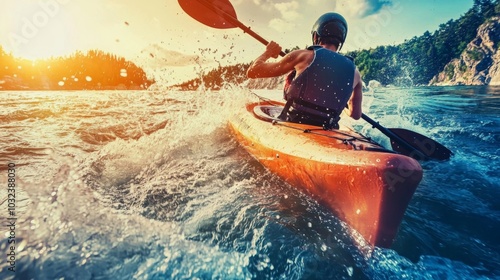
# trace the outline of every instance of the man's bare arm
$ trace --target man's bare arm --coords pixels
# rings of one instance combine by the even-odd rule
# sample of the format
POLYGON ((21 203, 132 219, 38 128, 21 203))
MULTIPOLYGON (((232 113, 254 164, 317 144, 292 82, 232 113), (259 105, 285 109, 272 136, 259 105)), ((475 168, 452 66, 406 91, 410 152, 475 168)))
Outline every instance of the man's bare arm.
POLYGON ((355 73, 355 86, 352 93, 351 97, 348 102, 348 113, 350 117, 357 120, 361 118, 362 114, 362 81, 358 70, 356 68, 355 73))
POLYGON ((252 63, 247 71, 247 76, 250 78, 259 78, 274 77, 283 75, 289 72, 294 69, 298 56, 296 52, 292 52, 288 54, 279 61, 273 62, 267 62, 271 58, 277 58, 281 51, 281 47, 277 44, 272 41, 266 46, 266 51, 256 59, 252 63))

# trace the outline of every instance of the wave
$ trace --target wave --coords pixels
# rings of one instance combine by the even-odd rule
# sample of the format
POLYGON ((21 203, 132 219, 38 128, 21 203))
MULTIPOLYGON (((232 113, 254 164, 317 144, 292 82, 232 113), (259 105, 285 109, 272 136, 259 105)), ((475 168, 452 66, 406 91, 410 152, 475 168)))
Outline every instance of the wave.
MULTIPOLYGON (((25 204, 19 223, 19 278, 153 278, 288 279, 329 279, 333 274, 343 279, 378 279, 397 278, 430 279, 439 277, 481 279, 483 275, 493 275, 498 257, 490 245, 495 243, 493 234, 479 234, 483 223, 495 224, 498 219, 486 196, 497 194, 489 189, 496 187, 494 180, 483 180, 494 168, 476 168, 484 163, 482 155, 469 165, 470 153, 460 152, 447 163, 424 163, 426 175, 410 206, 393 249, 368 248, 358 244, 355 233, 314 199, 298 191, 267 171, 238 144, 226 129, 226 122, 246 101, 256 99, 248 90, 233 86, 220 91, 170 92, 114 92, 109 95, 72 93, 82 99, 66 105, 77 110, 67 110, 64 116, 41 120, 32 127, 54 132, 58 137, 29 141, 43 147, 45 139, 55 140, 51 151, 33 150, 44 163, 35 162, 20 169, 29 176, 22 178, 22 186, 30 202, 25 204), (457 175, 457 170, 470 172, 466 179, 457 175), (473 224, 477 230, 466 227, 473 224)), ((383 123, 411 128, 428 135, 428 128, 435 128, 431 135, 444 135, 445 145, 459 146, 451 136, 456 129, 466 131, 469 124, 457 123, 445 130, 446 121, 437 116, 430 120, 412 106, 422 101, 418 93, 401 91, 400 100, 384 102, 394 97, 394 89, 383 93, 375 90, 369 93, 373 105, 368 108, 383 123), (389 106, 395 111, 384 111, 389 106)), ((281 91, 257 91, 260 95, 280 100, 281 91)), ((23 156, 21 150, 10 150, 12 157, 23 156)), ((0 263, 0 270, 4 272, 8 264, 0 263)), ((485 121, 485 130, 493 125, 485 121)), ((369 132, 373 131, 370 127, 362 126, 369 132)))

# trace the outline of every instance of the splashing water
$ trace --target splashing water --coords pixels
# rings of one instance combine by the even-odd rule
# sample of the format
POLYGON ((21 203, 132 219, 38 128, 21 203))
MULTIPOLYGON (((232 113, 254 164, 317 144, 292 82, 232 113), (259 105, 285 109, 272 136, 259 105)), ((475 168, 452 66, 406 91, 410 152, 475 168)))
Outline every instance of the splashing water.
MULTIPOLYGON (((92 279, 96 278, 113 279, 251 279, 377 279, 400 278, 418 279, 489 278, 499 274, 493 264, 497 262, 499 244, 488 234, 479 233, 482 227, 472 219, 479 218, 493 230, 499 228, 498 212, 484 192, 498 198, 495 167, 485 167, 485 160, 499 160, 485 150, 499 140, 486 132, 499 118, 483 118, 485 130, 474 135, 485 149, 471 160, 471 151, 457 149, 469 122, 458 118, 451 127, 440 116, 430 117, 429 111, 450 110, 460 106, 429 90, 424 93, 441 99, 439 105, 422 102, 421 92, 383 88, 372 91, 372 104, 366 111, 379 117, 381 123, 404 127, 445 141, 458 154, 448 163, 424 163, 426 175, 410 206, 393 249, 358 247, 348 227, 310 197, 297 191, 267 171, 243 150, 227 131, 225 122, 252 97, 247 90, 228 85, 222 91, 176 92, 19 92, 8 95, 2 105, 9 110, 0 115, 1 135, 6 140, 2 145, 3 157, 16 163, 19 185, 18 223, 16 229, 16 274, 8 272, 9 263, 0 262, 2 279, 92 279), (469 213, 464 220, 474 224, 476 231, 456 223, 465 216, 451 217, 456 213, 469 213), (452 177, 456 169, 471 171, 465 180, 452 177), (457 253, 459 245, 468 252, 457 253), (395 115, 413 116, 398 119, 395 115)), ((366 125, 353 124, 382 142, 386 141, 366 125)), ((281 93, 277 91, 263 91, 258 94, 280 99, 281 93)), ((7 244, 3 238, 1 245, 6 252, 7 244)), ((0 176, 3 186, 6 178, 0 176)))

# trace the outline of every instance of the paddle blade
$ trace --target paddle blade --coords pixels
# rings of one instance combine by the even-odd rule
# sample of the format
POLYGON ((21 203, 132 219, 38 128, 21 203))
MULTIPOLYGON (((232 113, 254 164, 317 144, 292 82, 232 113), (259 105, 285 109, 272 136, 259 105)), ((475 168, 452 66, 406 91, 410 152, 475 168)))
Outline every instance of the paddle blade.
POLYGON ((236 19, 236 13, 231 3, 227 0, 177 0, 182 9, 189 15, 198 21, 206 25, 214 28, 225 29, 232 28, 236 27, 232 22, 231 18, 236 19))
MULTIPOLYGON (((390 131, 404 140, 409 144, 426 156, 431 159, 442 160, 446 160, 450 158, 453 153, 443 145, 425 136, 420 134, 413 131, 408 130, 399 128, 389 128, 390 131)), ((412 156, 412 152, 403 147, 393 140, 391 138, 391 145, 394 150, 402 154, 412 156)))

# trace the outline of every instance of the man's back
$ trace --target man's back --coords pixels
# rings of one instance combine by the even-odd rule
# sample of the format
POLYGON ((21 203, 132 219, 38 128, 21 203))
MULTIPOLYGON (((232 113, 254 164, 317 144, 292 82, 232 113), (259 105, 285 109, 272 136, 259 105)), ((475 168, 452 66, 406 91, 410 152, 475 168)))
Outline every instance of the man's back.
MULTIPOLYGON (((295 77, 299 77, 311 64, 315 56, 314 50, 297 50, 289 53, 280 60, 275 62, 269 62, 268 59, 273 58, 277 58, 281 52, 281 47, 272 40, 266 47, 266 51, 257 58, 250 66, 247 72, 248 78, 255 78, 274 77, 284 75, 294 70, 296 73, 295 77)), ((336 13, 326 13, 319 18, 313 26, 312 31, 312 39, 314 45, 320 45, 324 48, 336 53, 343 46, 347 33, 347 23, 341 15, 336 13)), ((359 71, 355 68, 351 88, 352 92, 351 97, 346 104, 342 104, 342 106, 348 105, 347 114, 354 119, 359 119, 362 114, 362 110, 361 106, 362 100, 362 83, 359 71)), ((345 69, 351 74, 353 70, 348 67, 345 69)), ((333 74, 338 76, 339 71, 333 74)), ((340 71, 342 67, 339 67, 340 71)))

